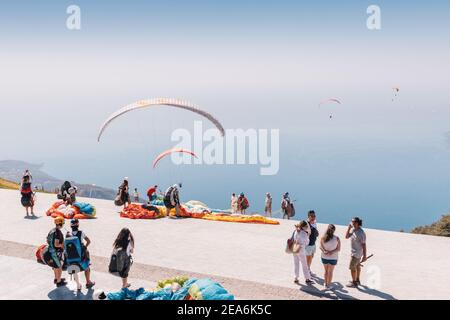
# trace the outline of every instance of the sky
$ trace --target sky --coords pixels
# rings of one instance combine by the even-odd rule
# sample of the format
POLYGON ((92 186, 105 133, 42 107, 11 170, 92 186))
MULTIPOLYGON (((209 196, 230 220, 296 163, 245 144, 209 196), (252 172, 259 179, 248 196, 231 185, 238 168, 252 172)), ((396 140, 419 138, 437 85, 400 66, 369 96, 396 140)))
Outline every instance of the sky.
POLYGON ((397 230, 431 222, 450 210, 450 147, 446 134, 450 129, 449 120, 450 48, 450 2, 433 0, 433 6, 421 1, 227 1, 215 1, 14 1, 0 6, 0 110, 2 127, 0 159, 15 159, 45 164, 44 170, 57 177, 116 188, 125 175, 141 191, 154 182, 163 187, 183 180, 183 198, 201 200, 213 207, 227 208, 231 192, 246 192, 254 211, 262 212, 265 191, 272 192, 276 206, 281 193, 289 191, 296 202, 299 219, 310 209, 315 209, 321 222, 346 224, 354 214, 361 216, 369 227, 397 230), (100 125, 110 113, 136 100, 161 96, 186 99, 209 111, 227 128, 280 129, 280 170, 276 176, 259 176, 259 165, 174 166, 170 161, 161 162, 156 171, 150 167, 153 157, 173 145, 170 135, 177 127, 192 130, 198 116, 167 108, 139 111, 114 122, 98 144, 96 138, 100 125), (66 28, 67 6, 77 4, 81 10, 81 31, 66 28), (381 30, 368 30, 366 9, 373 3, 381 8, 381 30), (343 105, 318 108, 318 103, 327 97, 339 97, 343 105), (393 102, 392 86, 399 86, 401 90, 393 102))

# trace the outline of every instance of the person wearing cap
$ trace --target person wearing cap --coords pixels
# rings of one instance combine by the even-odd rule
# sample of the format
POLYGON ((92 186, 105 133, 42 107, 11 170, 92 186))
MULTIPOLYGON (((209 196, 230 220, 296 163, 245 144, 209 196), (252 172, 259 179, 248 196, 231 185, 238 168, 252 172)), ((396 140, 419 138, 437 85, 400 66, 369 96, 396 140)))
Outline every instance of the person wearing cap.
POLYGON ((51 257, 52 262, 51 262, 54 273, 54 282, 57 287, 65 286, 67 283, 62 277, 63 254, 64 252, 64 236, 61 230, 65 222, 64 218, 58 215, 54 220, 55 227, 48 233, 47 238, 48 249, 51 257))
MULTIPOLYGON (((75 218, 71 220, 71 231, 70 235, 79 239, 82 247, 84 258, 85 259, 90 261, 90 255, 88 249, 88 247, 91 243, 91 241, 86 235, 83 231, 79 230, 79 220, 75 218)), ((90 276, 90 267, 88 267, 84 272, 86 280, 86 287, 87 289, 91 289, 95 284, 95 282, 91 281, 90 276)))
POLYGON ((348 227, 345 238, 351 240, 351 259, 349 267, 351 274, 352 279, 347 285, 347 287, 358 287, 358 285, 361 285, 360 278, 361 268, 361 264, 367 260, 367 256, 366 235, 362 227, 362 220, 358 217, 354 217, 348 227))
POLYGON ((129 192, 129 188, 128 177, 125 177, 122 183, 119 188, 120 195, 121 201, 122 201, 124 205, 124 210, 131 202, 129 192))
POLYGON ((299 247, 298 252, 293 252, 294 262, 294 272, 295 276, 294 283, 299 284, 299 277, 300 265, 301 263, 303 273, 305 280, 306 284, 309 285, 313 283, 307 262, 306 253, 305 249, 309 242, 309 236, 310 230, 309 226, 307 222, 303 220, 299 223, 295 225, 294 241, 299 247))
POLYGON ((264 208, 265 215, 271 217, 272 215, 272 198, 270 193, 266 193, 265 202, 265 210, 264 208))

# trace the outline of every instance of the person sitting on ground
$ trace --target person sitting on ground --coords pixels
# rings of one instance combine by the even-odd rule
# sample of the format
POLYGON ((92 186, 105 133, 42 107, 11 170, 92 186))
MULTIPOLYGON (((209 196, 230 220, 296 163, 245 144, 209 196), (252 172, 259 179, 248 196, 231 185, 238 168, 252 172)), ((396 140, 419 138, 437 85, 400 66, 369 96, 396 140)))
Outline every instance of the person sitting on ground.
POLYGON ((61 230, 66 220, 62 217, 56 217, 54 220, 55 227, 48 233, 47 238, 48 249, 51 257, 52 263, 52 268, 54 272, 54 282, 58 288, 67 284, 64 278, 62 278, 63 255, 64 251, 64 236, 61 230))
POLYGON ((321 259, 324 266, 324 287, 329 288, 332 282, 334 269, 337 264, 338 260, 338 256, 341 246, 339 237, 334 235, 335 231, 335 227, 333 224, 329 224, 326 233, 322 237, 320 243, 321 255, 321 259))
MULTIPOLYGON (((78 237, 80 241, 83 253, 84 259, 82 260, 89 260, 90 262, 90 255, 88 249, 88 247, 91 243, 91 241, 86 235, 83 231, 79 230, 79 220, 75 218, 71 220, 71 231, 70 236, 78 237)), ((91 289, 95 284, 95 282, 91 281, 90 277, 91 271, 89 266, 88 268, 84 270, 84 274, 86 279, 86 287, 87 289, 91 289)))
POLYGON ((238 209, 240 214, 245 214, 247 208, 249 208, 249 202, 247 198, 245 196, 242 192, 238 198, 238 209))
POLYGON ((309 237, 309 244, 305 247, 308 266, 311 273, 311 266, 314 255, 316 251, 316 239, 318 238, 319 234, 317 227, 316 219, 316 215, 314 210, 310 210, 307 217, 307 221, 311 230, 309 237))
POLYGON ((157 187, 159 186, 155 185, 154 186, 149 188, 147 191, 147 195, 149 203, 150 203, 155 200, 157 196, 156 195, 157 187))
POLYGON ((182 186, 182 183, 177 183, 179 184, 175 184, 167 189, 164 196, 164 204, 166 208, 166 212, 167 216, 170 216, 170 213, 171 209, 175 208, 176 216, 176 218, 180 218, 180 204, 181 206, 179 195, 179 188, 183 187, 182 186))
POLYGON ((21 196, 21 201, 22 205, 26 208, 26 217, 29 217, 29 207, 31 210, 31 216, 35 218, 34 211, 34 194, 32 190, 31 183, 31 176, 29 175, 25 175, 22 179, 20 187, 21 196))
POLYGON ((272 198, 270 193, 266 193, 265 202, 265 210, 264 208, 265 215, 271 217, 272 215, 272 198))
POLYGON ((124 206, 124 210, 131 202, 129 192, 129 184, 128 179, 129 178, 125 177, 122 183, 119 187, 119 189, 120 199, 124 206))
MULTIPOLYGON (((128 282, 128 277, 129 273, 132 263, 132 255, 134 251, 135 243, 134 238, 131 232, 128 228, 123 228, 118 235, 116 239, 113 244, 113 256, 120 257, 118 256, 122 254, 126 256, 124 260, 125 260, 122 266, 122 270, 117 270, 119 275, 122 279, 122 288, 127 288, 131 286, 128 282)), ((110 273, 111 271, 111 266, 112 262, 110 262, 110 273)), ((123 260, 118 258, 115 260, 123 260)))
POLYGON ((351 272, 352 281, 347 284, 347 287, 356 287, 361 284, 360 280, 361 268, 361 264, 367 260, 367 255, 366 236, 364 231, 362 228, 362 220, 358 217, 354 217, 348 227, 346 234, 346 239, 351 239, 351 259, 349 268, 351 272))

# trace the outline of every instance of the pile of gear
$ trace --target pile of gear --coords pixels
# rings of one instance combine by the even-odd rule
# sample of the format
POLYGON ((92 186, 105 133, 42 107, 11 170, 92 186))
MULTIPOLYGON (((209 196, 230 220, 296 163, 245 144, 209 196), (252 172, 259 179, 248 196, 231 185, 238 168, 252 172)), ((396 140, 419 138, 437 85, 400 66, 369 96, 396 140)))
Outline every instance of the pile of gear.
POLYGON ((69 220, 74 218, 79 219, 91 219, 96 218, 96 210, 94 206, 88 203, 76 202, 72 204, 67 204, 63 201, 57 201, 46 211, 46 215, 55 218, 59 216, 69 220))
POLYGON ((153 291, 147 291, 143 288, 132 290, 124 288, 117 292, 112 292, 105 294, 105 292, 100 290, 94 293, 94 299, 97 300, 176 300, 235 300, 234 296, 228 292, 225 288, 217 282, 207 278, 201 279, 193 278, 189 279, 182 277, 175 277, 175 278, 163 280, 158 282, 158 287, 153 291))
POLYGON ((135 219, 155 219, 165 217, 165 210, 159 210, 158 207, 152 205, 142 204, 144 205, 136 204, 131 204, 121 211, 120 216, 124 218, 135 219))

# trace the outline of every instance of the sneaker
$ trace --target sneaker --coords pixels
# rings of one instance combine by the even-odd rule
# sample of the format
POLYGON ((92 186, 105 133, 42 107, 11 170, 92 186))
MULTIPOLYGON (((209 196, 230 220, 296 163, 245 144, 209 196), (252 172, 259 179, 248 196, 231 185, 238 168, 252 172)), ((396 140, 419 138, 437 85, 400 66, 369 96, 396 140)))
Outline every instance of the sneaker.
POLYGON ((359 279, 357 281, 356 279, 356 284, 359 286, 361 286, 361 283, 359 279))
MULTIPOLYGON (((67 280, 64 278, 60 278, 62 279, 60 280, 65 282, 67 280)), ((56 278, 55 280, 54 278, 54 284, 58 283, 57 282, 56 278)))
POLYGON ((62 280, 58 283, 56 283, 56 287, 60 287, 68 285, 67 284, 67 282, 63 280, 62 280))
POLYGON ((357 288, 358 284, 356 281, 350 281, 346 286, 346 287, 353 288, 357 288))
POLYGON ((299 280, 297 279, 295 279, 294 282, 295 284, 299 284, 299 280))
POLYGON ((305 281, 307 285, 315 284, 314 283, 314 281, 313 281, 309 279, 308 279, 305 281))

